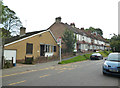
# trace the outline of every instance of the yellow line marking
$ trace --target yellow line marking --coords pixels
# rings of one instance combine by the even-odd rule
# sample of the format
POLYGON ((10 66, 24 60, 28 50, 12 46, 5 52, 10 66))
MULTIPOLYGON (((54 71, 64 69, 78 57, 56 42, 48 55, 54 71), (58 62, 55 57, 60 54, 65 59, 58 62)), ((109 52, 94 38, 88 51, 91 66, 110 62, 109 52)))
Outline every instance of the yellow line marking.
POLYGON ((72 64, 68 64, 66 65, 61 65, 64 66, 70 66, 72 64))
MULTIPOLYGON (((68 68, 60 68, 63 66, 59 66, 55 67, 51 66, 52 67, 38 69, 37 70, 33 70, 21 72, 11 74, 0 76, 0 78, 3 77, 7 77, 16 75, 30 73, 28 72, 33 72, 43 70, 53 69, 56 70, 63 70, 68 68)), ((68 64, 66 65, 62 65, 65 66, 70 66, 72 64, 68 64)))
POLYGON ((16 73, 8 75, 0 76, 0 79, 2 77, 6 77, 15 75, 27 73, 32 72, 38 71, 36 70, 29 70, 31 71, 27 71, 16 73))
POLYGON ((76 68, 68 68, 68 70, 71 70, 76 68))
POLYGON ((48 69, 50 68, 46 68, 44 69, 48 69))
POLYGON ((49 74, 45 75, 39 77, 41 78, 51 75, 49 74))
POLYGON ((41 70, 48 70, 50 68, 41 68, 43 69, 38 69, 41 70))
POLYGON ((61 73, 65 71, 60 71, 57 73, 61 73))
POLYGON ((61 68, 58 70, 64 70, 68 68, 66 68, 61 68))
POLYGON ((41 70, 46 70, 44 68, 42 69, 38 69, 41 70))
POLYGON ((25 82, 27 80, 23 80, 25 81, 22 81, 14 83, 8 84, 9 85, 13 85, 25 82))
POLYGON ((50 69, 54 69, 56 67, 50 67, 50 69))
POLYGON ((3 77, 13 76, 16 75, 23 74, 31 72, 33 72, 41 70, 46 70, 50 68, 42 68, 44 69, 34 70, 26 71, 17 73, 6 75, 0 76, 0 78, 3 77))

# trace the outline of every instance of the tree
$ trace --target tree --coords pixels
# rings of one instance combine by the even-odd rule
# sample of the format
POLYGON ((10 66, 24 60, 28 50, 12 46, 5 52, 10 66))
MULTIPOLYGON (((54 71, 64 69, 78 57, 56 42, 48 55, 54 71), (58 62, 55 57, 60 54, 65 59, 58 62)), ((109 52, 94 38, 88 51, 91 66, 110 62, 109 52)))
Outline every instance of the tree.
POLYGON ((103 36, 103 32, 100 28, 96 28, 95 30, 99 35, 103 36))
POLYGON ((3 28, 2 27, 0 33, 1 37, 5 39, 11 37, 10 33, 11 35, 11 32, 10 31, 3 28))
POLYGON ((4 55, 3 57, 4 53, 4 43, 5 39, 11 37, 11 35, 18 35, 19 33, 19 27, 23 25, 22 24, 19 18, 17 17, 15 12, 7 7, 6 5, 5 7, 2 1, 2 0, 0 0, 0 44, 1 42, 0 47, 1 48, 0 51, 1 49, 0 53, 2 50, 2 60, 1 57, 0 58, 1 59, 0 62, 2 69, 3 67, 3 63, 4 55), (1 29, 1 25, 2 23, 3 27, 1 29))
POLYGON ((71 53, 69 52, 73 52, 74 48, 74 44, 76 43, 76 37, 72 31, 68 29, 66 29, 62 37, 62 39, 65 44, 66 48, 66 52, 71 53))
POLYGON ((94 32, 95 28, 91 27, 88 28, 90 29, 86 29, 87 31, 90 30, 92 32, 94 32))
POLYGON ((15 12, 9 8, 7 7, 9 6, 4 6, 4 5, 1 1, 0 5, 1 3, 2 11, 1 10, 2 14, 0 15, 1 23, 5 26, 3 27, 6 31, 7 29, 10 33, 10 35, 15 36, 19 34, 19 29, 22 25, 22 24, 19 18, 17 17, 15 12))
POLYGON ((114 35, 110 40, 110 45, 112 49, 112 51, 120 52, 120 35, 115 35, 114 33, 114 35))
POLYGON ((94 33, 96 32, 98 34, 102 36, 103 36, 103 31, 99 28, 88 27, 90 28, 85 30, 88 31, 90 31, 94 33))
POLYGON ((3 48, 2 35, 1 25, 2 19, 1 21, 2 9, 2 4, 3 4, 1 0, 0 3, 0 69, 4 68, 3 67, 3 48))

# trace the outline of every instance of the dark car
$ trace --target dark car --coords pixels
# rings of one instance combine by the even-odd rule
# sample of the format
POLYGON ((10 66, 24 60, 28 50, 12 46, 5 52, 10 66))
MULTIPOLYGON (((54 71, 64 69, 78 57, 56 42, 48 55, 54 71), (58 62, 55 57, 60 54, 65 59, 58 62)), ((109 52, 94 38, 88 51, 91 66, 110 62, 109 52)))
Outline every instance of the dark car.
POLYGON ((103 56, 99 53, 93 53, 90 57, 91 60, 98 60, 103 59, 103 56))
POLYGON ((110 53, 108 56, 108 57, 105 61, 103 65, 103 74, 108 74, 120 76, 120 53, 110 53))

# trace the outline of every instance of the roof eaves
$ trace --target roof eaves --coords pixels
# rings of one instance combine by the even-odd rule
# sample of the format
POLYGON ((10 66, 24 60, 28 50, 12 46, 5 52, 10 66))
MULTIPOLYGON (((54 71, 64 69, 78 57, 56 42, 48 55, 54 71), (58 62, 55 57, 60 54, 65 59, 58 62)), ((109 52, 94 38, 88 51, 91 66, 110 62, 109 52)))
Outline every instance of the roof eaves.
POLYGON ((45 32, 46 31, 46 32, 50 30, 41 30, 42 31, 38 31, 26 33, 26 35, 22 36, 18 36, 8 39, 4 40, 7 42, 5 42, 5 46, 7 46, 14 43, 18 42, 23 40, 34 36, 45 32))

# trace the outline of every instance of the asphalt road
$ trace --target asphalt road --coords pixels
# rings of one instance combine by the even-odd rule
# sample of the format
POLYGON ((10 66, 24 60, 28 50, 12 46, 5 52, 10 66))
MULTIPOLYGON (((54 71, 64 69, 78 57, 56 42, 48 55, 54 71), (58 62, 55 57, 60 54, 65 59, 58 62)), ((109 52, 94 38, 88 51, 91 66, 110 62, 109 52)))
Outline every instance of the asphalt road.
POLYGON ((45 66, 41 68, 39 65, 33 67, 32 66, 28 67, 31 68, 31 69, 24 71, 13 73, 9 73, 9 70, 7 74, 3 74, 2 79, 2 85, 5 86, 118 86, 120 81, 119 82, 119 78, 115 77, 108 76, 104 76, 102 73, 102 68, 103 60, 86 60, 88 61, 77 62, 69 64, 64 65, 46 66, 45 68, 45 66))

